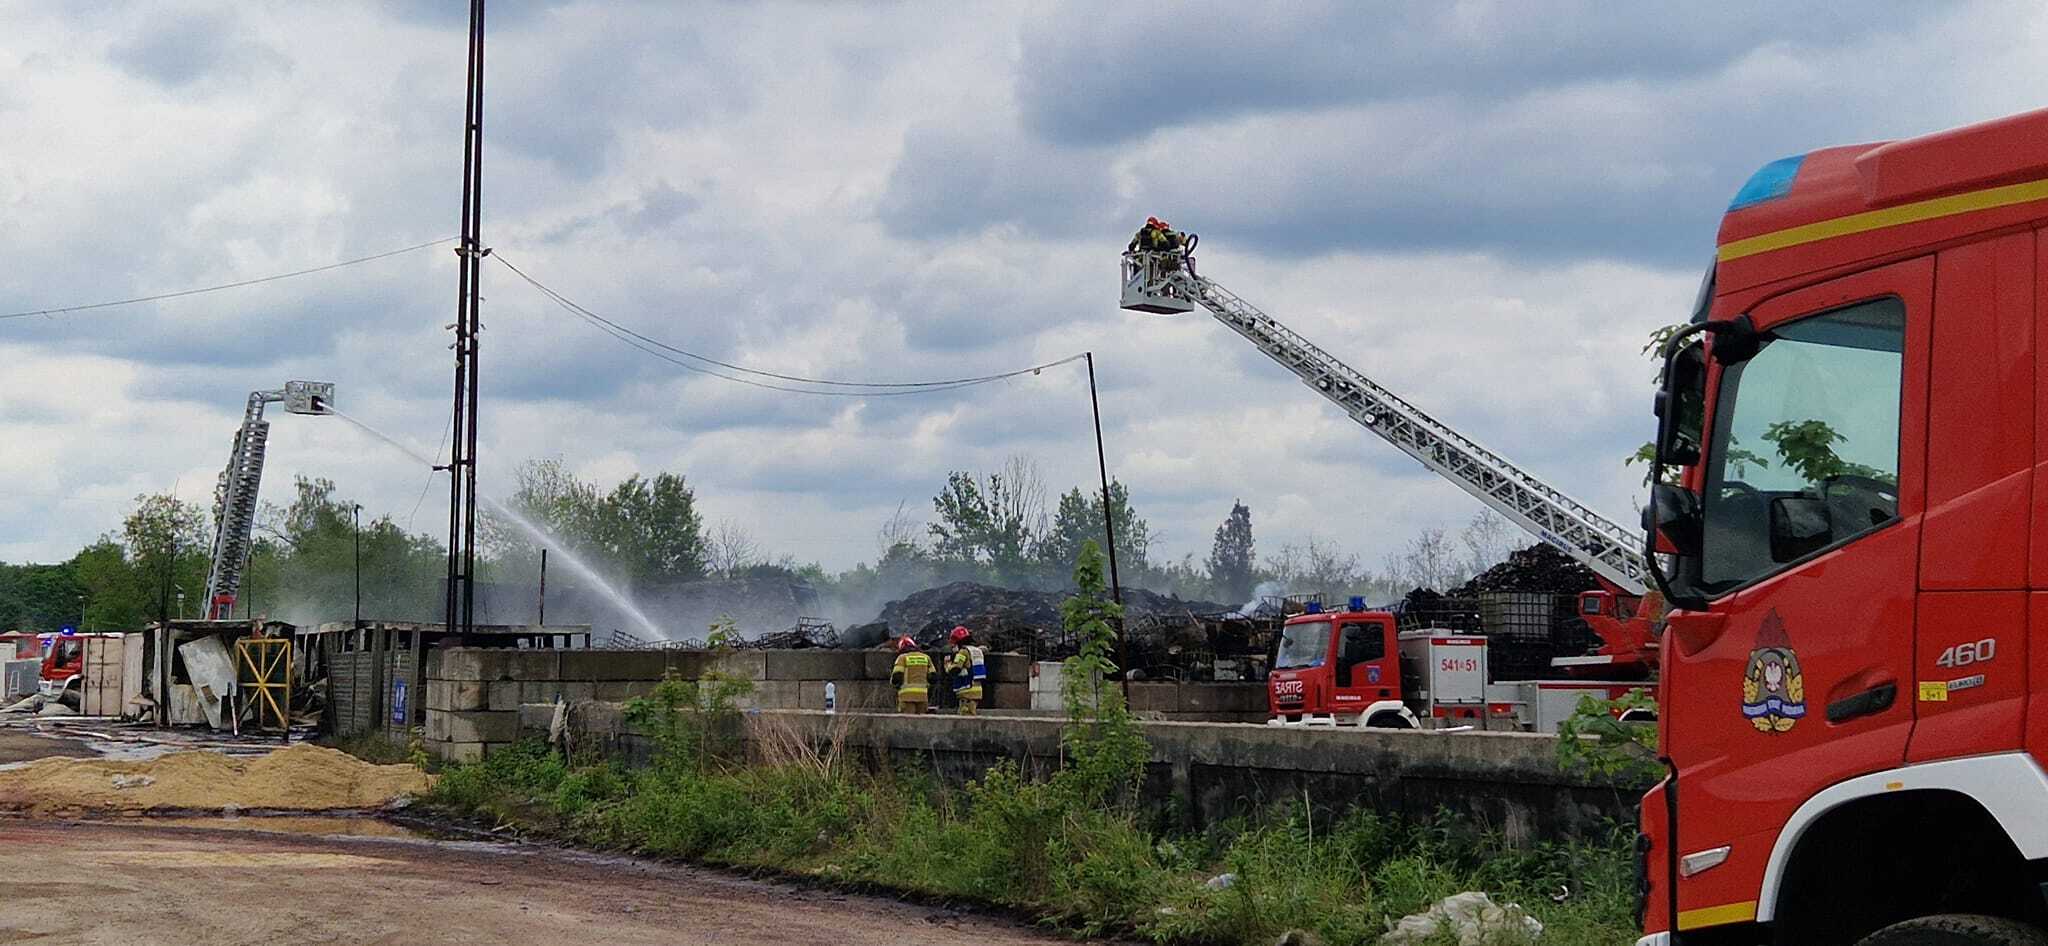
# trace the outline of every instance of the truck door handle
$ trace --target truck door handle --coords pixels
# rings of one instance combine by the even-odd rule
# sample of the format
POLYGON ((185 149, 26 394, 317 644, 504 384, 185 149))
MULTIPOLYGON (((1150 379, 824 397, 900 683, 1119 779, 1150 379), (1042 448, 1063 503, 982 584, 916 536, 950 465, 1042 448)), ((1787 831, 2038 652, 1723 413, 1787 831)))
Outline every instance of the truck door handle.
POLYGON ((1896 699, 1897 687, 1895 682, 1887 681, 1844 698, 1830 702, 1826 708, 1826 717, 1829 723, 1839 723, 1855 718, 1879 713, 1890 708, 1896 699))

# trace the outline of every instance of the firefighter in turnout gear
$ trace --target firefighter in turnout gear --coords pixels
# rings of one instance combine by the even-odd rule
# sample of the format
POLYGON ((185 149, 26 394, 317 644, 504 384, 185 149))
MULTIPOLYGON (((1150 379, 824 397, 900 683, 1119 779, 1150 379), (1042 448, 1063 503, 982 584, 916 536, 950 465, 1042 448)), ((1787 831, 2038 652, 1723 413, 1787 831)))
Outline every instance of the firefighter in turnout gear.
POLYGON ((985 651, 972 643, 971 631, 963 626, 958 626, 950 632, 949 640, 952 650, 947 663, 947 672, 959 706, 959 715, 976 715, 984 693, 983 686, 987 676, 985 651))
POLYGON ((929 684, 934 665, 929 656, 917 650, 915 640, 908 635, 898 638, 897 647, 898 655, 892 668, 891 681, 897 691, 897 712, 902 713, 924 714, 929 704, 929 684))

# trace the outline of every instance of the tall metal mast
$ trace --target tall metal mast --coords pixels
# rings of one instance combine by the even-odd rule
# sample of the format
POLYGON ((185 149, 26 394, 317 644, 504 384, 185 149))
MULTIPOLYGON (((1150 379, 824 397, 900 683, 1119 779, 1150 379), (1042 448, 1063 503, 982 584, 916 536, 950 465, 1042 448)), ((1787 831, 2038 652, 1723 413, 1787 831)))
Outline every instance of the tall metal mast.
POLYGON ((484 59, 484 0, 471 0, 460 241, 457 318, 454 325, 456 362, 452 414, 448 564, 446 591, 446 626, 466 633, 474 628, 474 592, 478 383, 479 283, 482 258, 490 251, 481 247, 480 226, 484 59))

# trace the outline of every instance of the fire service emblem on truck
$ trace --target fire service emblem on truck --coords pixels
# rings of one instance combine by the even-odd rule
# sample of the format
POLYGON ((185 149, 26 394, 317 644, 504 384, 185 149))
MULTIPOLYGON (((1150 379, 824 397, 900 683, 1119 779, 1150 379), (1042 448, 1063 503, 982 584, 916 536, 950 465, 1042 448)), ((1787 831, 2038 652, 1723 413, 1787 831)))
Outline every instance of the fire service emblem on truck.
POLYGON ((1772 609, 1763 620, 1745 670, 1743 688, 1743 714, 1759 732, 1788 732, 1805 714, 1803 676, 1789 637, 1777 612, 1772 609))

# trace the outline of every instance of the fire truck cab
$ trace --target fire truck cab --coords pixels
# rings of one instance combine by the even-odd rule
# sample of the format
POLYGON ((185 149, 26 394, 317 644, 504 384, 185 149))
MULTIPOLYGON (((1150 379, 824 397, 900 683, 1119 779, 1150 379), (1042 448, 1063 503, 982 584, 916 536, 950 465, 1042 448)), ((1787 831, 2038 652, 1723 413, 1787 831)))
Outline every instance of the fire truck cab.
POLYGON ((85 635, 68 632, 48 635, 43 643, 43 655, 39 675, 39 693, 47 701, 64 701, 75 705, 81 693, 85 663, 85 635))
POLYGON ((1339 725, 1360 725, 1377 728, 1419 728, 1419 720, 1403 701, 1401 661, 1394 615, 1389 612, 1365 610, 1363 599, 1353 598, 1349 610, 1328 613, 1311 603, 1309 612, 1289 618, 1283 626, 1268 679, 1270 722, 1339 725))
POLYGON ((2048 318, 2048 110, 1907 140, 1828 148, 1768 163, 1741 188, 1722 221, 1717 250, 1690 323, 1672 340, 1658 397, 1657 482, 1645 517, 1659 561, 1652 576, 1671 607, 1660 648, 1659 743, 1669 774, 1643 801, 1644 935, 1638 946, 1778 943, 1817 946, 2048 944, 2048 579, 2048 363, 2037 357, 2048 318))

